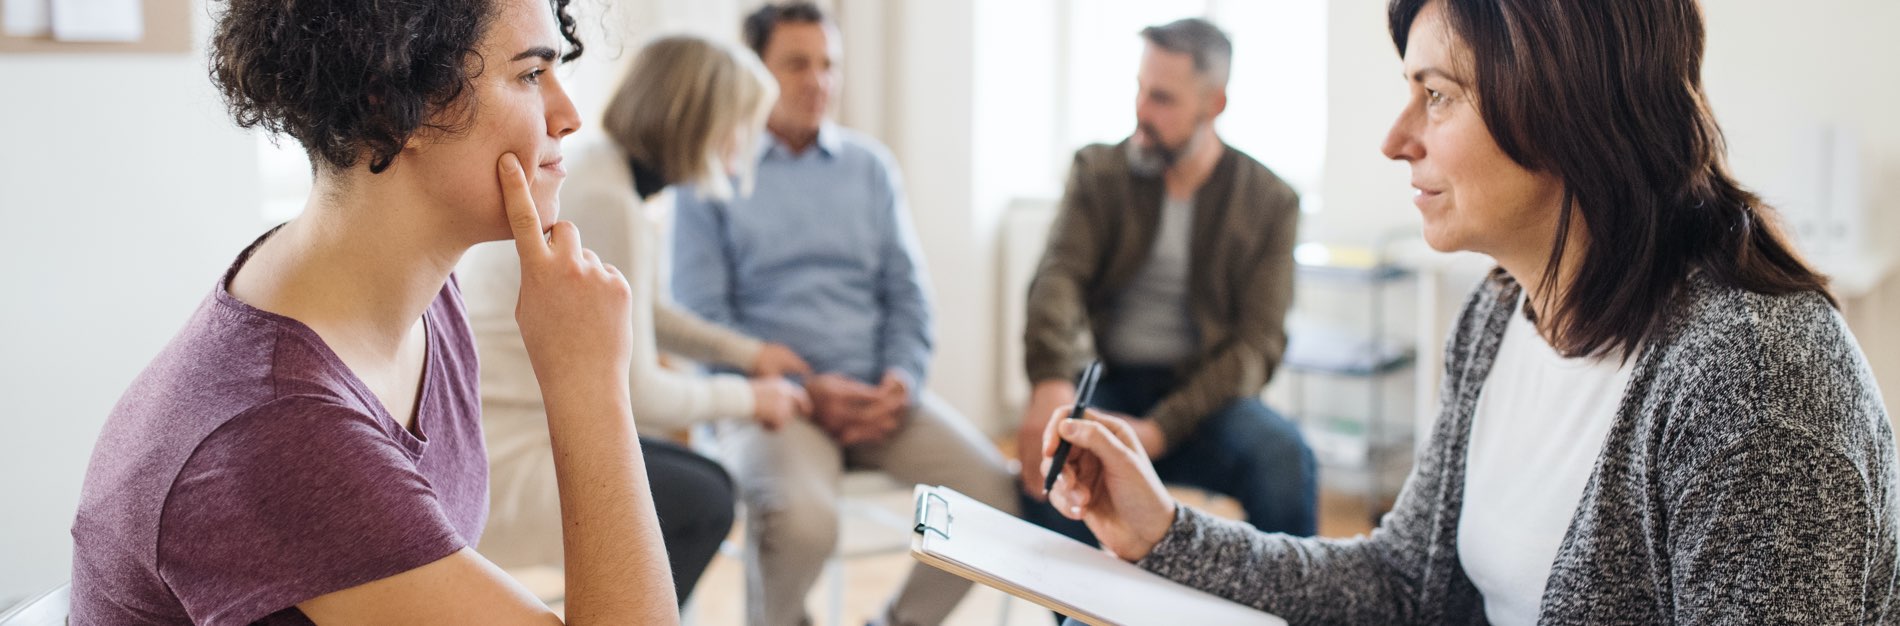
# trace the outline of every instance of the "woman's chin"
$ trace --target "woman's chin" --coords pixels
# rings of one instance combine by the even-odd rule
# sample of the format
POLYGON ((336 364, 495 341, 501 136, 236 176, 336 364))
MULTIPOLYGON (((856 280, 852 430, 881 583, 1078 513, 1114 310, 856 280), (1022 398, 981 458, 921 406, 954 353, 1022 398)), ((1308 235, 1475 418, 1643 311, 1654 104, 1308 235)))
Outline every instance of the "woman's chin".
POLYGON ((537 208, 537 214, 544 228, 553 224, 560 216, 560 207, 558 194, 552 191, 545 193, 534 193, 535 204, 537 208))
POLYGON ((1456 236, 1451 228, 1444 224, 1436 224, 1431 221, 1427 221, 1423 229, 1423 237, 1428 246, 1436 251, 1444 253, 1460 252, 1467 249, 1461 238, 1456 236))

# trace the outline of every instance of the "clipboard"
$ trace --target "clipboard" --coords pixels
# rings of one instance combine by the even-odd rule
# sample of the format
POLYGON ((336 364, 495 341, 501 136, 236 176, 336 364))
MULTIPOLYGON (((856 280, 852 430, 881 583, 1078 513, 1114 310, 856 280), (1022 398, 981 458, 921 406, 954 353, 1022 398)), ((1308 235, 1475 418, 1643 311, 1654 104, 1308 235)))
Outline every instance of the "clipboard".
POLYGON ((997 510, 946 487, 915 486, 915 513, 911 552, 921 562, 1021 598, 1095 626, 1140 626, 1166 624, 1203 624, 1287 626, 1283 619, 1158 576, 1097 549, 997 510))

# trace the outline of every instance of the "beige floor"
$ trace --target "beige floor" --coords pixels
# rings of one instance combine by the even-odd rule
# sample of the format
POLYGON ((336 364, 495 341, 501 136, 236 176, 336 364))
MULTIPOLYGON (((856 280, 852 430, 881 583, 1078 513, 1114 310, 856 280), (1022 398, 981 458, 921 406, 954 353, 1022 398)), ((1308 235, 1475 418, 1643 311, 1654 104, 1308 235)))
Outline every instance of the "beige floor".
MULTIPOLYGON (((837 561, 836 577, 824 575, 806 602, 815 625, 828 626, 836 610, 839 625, 863 625, 877 611, 914 562, 907 552, 908 534, 899 520, 908 520, 909 490, 868 477, 853 477, 858 483, 846 485, 845 493, 856 494, 857 512, 845 515, 841 551, 855 556, 837 561), (842 603, 833 601, 833 593, 842 594, 842 603)), ((713 560, 687 608, 687 623, 698 626, 719 626, 744 624, 742 564, 737 554, 721 554, 713 560)), ((945 623, 951 626, 1047 626, 1052 624, 1050 613, 1028 602, 978 584, 945 623)), ((1321 492, 1321 535, 1331 537, 1348 537, 1370 531, 1371 521, 1364 498, 1325 491, 1321 492)), ((558 570, 515 572, 532 591, 557 603, 562 583, 558 570)), ((1175 492, 1180 501, 1227 517, 1239 517, 1240 511, 1233 501, 1190 490, 1175 492)), ((738 544, 740 529, 736 528, 728 547, 738 544)))

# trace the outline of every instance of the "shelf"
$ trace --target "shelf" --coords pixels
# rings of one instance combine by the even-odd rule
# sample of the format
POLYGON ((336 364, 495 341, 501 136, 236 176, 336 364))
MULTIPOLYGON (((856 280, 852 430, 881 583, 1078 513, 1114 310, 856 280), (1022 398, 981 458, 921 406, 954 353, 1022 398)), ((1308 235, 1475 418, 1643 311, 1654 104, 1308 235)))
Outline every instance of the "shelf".
MULTIPOLYGON (((1388 409, 1397 405, 1388 395, 1396 374, 1413 370, 1418 348, 1410 341, 1394 343, 1388 324, 1393 321, 1387 314, 1388 291, 1405 289, 1418 275, 1408 266, 1393 263, 1381 248, 1334 246, 1310 243, 1296 247, 1297 276, 1307 293, 1322 292, 1319 300, 1303 300, 1287 321, 1288 345, 1281 361, 1285 371, 1299 376, 1292 381, 1287 414, 1297 421, 1330 483, 1337 487, 1343 477, 1355 482, 1368 499, 1369 510, 1382 512, 1409 470, 1413 429, 1409 421, 1394 421, 1388 409), (1311 397, 1304 388, 1310 383, 1354 388, 1311 397), (1363 298, 1363 309, 1350 303, 1363 298)), ((1406 409, 1397 413, 1408 417, 1412 412, 1406 409)))
POLYGON ((1394 265, 1382 265, 1367 267, 1361 267, 1330 265, 1311 265, 1302 263, 1296 266, 1298 277, 1331 282, 1362 284, 1375 284, 1393 282, 1409 278, 1414 274, 1408 269, 1394 265))
POLYGON ((1402 353, 1380 356, 1367 355, 1364 360, 1344 363, 1336 362, 1295 360, 1292 356, 1282 361, 1289 370, 1301 373, 1356 378, 1372 378, 1406 371, 1415 362, 1415 355, 1407 348, 1402 353))
POLYGON ((1346 338, 1338 334, 1314 328, 1290 334, 1287 349, 1282 361, 1285 367, 1296 372, 1347 377, 1375 377, 1399 372, 1409 367, 1415 359, 1414 351, 1411 347, 1379 344, 1364 340, 1346 338))
POLYGON ((1387 262, 1380 252, 1374 249, 1360 247, 1327 245, 1315 242, 1309 242, 1296 246, 1294 254, 1298 276, 1332 282, 1345 282, 1361 284, 1376 284, 1400 280, 1411 276, 1410 269, 1387 262))

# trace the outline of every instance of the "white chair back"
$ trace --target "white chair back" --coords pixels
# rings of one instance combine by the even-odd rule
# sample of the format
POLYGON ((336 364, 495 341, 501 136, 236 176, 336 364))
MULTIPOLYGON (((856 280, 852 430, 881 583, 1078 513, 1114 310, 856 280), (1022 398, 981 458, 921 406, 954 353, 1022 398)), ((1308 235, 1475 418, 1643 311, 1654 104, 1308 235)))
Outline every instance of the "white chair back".
POLYGON ((0 612, 0 626, 66 626, 70 610, 70 584, 62 584, 57 587, 29 599, 11 608, 0 612))

